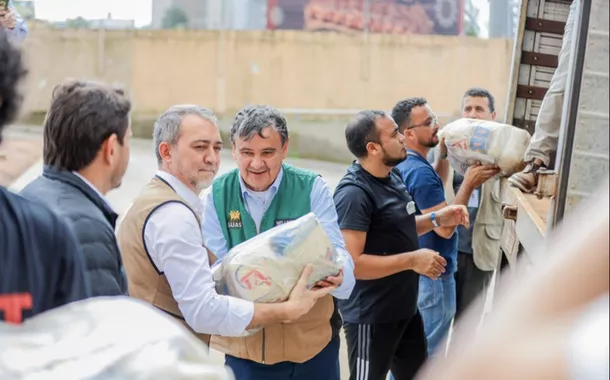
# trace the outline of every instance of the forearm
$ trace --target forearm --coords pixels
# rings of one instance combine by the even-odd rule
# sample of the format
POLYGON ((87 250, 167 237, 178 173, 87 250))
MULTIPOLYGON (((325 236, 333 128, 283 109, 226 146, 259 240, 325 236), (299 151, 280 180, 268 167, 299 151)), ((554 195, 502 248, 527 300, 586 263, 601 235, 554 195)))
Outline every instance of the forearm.
POLYGON ((435 227, 432 222, 431 213, 427 213, 429 214, 421 215, 416 217, 416 228, 418 236, 424 235, 425 234, 435 229, 435 227))
POLYGON ((434 230, 439 236, 443 238, 448 239, 452 236, 455 231, 456 226, 450 227, 435 227, 432 222, 431 213, 426 213, 428 214, 417 216, 416 219, 416 227, 418 235, 419 236, 423 235, 429 232, 434 230))
MULTIPOLYGON (((421 219, 421 223, 418 219, 418 234, 421 235, 426 233, 434 229, 437 235, 446 239, 449 239, 455 232, 456 226, 445 226, 434 228, 431 221, 430 214, 427 214, 420 217, 421 219)), ((471 187, 464 183, 460 188, 452 204, 453 205, 460 205, 467 206, 473 191, 471 187)))
POLYGON ((285 301, 281 303, 271 303, 267 304, 261 303, 255 303, 253 317, 250 323, 247 327, 247 330, 260 328, 290 320, 291 318, 289 307, 285 301))
POLYGON ((434 164, 434 169, 441 179, 444 185, 447 181, 448 180, 450 168, 449 161, 445 158, 441 158, 439 157, 434 164))
POLYGON ((410 269, 412 269, 413 265, 412 259, 409 253, 403 253, 385 256, 362 253, 355 261, 355 277, 359 280, 371 280, 383 278, 410 269))
POLYGON ((460 187, 452 203, 452 205, 461 205, 468 206, 468 204, 470 197, 471 197, 474 190, 471 186, 464 182, 460 187))

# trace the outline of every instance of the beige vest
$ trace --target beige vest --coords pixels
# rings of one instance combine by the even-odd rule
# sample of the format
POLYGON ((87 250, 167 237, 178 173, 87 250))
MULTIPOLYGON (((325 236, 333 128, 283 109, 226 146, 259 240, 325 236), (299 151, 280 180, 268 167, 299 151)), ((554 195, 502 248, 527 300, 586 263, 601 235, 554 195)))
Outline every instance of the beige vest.
MULTIPOLYGON (((480 270, 487 271, 492 271, 496 269, 500 259, 501 249, 501 238, 504 221, 502 213, 502 201, 503 197, 501 193, 502 188, 500 179, 495 179, 483 184, 480 195, 480 204, 473 228, 472 240, 473 258, 475 264, 480 270)), ((444 183, 446 200, 449 205, 455 198, 455 194, 453 190, 453 182, 454 170, 450 166, 447 181, 444 183)))
POLYGON ((184 199, 179 196, 170 186, 163 181, 155 177, 149 183, 131 205, 122 219, 117 230, 117 239, 127 276, 129 295, 147 302, 180 320, 187 328, 208 345, 210 339, 209 335, 195 333, 186 323, 173 296, 167 279, 163 273, 158 272, 147 253, 143 239, 144 228, 149 215, 157 208, 165 203, 174 202, 182 203, 191 209, 200 224, 200 218, 184 199))
POLYGON ((248 337, 233 338, 217 336, 212 336, 211 347, 232 356, 268 365, 286 361, 296 363, 302 363, 311 359, 321 352, 329 343, 332 337, 332 329, 330 323, 334 308, 333 296, 327 296, 317 301, 312 310, 296 321, 289 323, 281 323, 267 327, 248 337))
POLYGON ((474 263, 480 270, 487 271, 492 271, 496 269, 499 263, 501 252, 501 238, 504 221, 502 213, 502 208, 501 179, 494 179, 483 184, 480 196, 481 200, 480 205, 473 229, 472 246, 474 263))

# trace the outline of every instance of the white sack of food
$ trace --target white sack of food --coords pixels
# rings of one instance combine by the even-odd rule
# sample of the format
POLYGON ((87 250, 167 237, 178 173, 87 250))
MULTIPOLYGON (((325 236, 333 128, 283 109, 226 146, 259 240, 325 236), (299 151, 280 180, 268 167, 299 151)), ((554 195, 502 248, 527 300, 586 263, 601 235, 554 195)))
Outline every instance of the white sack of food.
POLYGON ((309 213, 302 217, 275 227, 255 237, 232 248, 220 263, 212 269, 219 293, 255 302, 271 303, 286 300, 307 264, 312 264, 313 270, 309 283, 310 286, 327 277, 338 273, 343 264, 328 236, 313 213, 309 213))
POLYGON ((523 160, 531 138, 527 131, 510 125, 490 121, 462 118, 446 125, 439 133, 439 138, 444 138, 448 151, 448 158, 454 170, 464 175, 468 167, 478 162, 485 164, 494 164, 499 166, 501 170, 501 175, 508 176, 518 172, 522 167, 523 160))
POLYGON ((176 320, 148 304, 130 297, 97 297, 63 306, 38 315, 19 325, 0 323, 0 380, 42 380, 50 379, 73 380, 154 380, 160 379, 175 380, 234 380, 233 374, 221 364, 215 364, 209 357, 209 348, 176 320))

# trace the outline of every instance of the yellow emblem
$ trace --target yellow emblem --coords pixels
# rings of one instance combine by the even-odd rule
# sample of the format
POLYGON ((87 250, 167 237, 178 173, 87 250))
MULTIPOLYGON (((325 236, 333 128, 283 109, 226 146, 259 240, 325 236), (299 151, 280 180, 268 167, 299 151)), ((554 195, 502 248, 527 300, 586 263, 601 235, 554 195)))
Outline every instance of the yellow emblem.
POLYGON ((230 222, 238 222, 241 220, 241 216, 239 211, 230 211, 229 214, 229 218, 230 222))

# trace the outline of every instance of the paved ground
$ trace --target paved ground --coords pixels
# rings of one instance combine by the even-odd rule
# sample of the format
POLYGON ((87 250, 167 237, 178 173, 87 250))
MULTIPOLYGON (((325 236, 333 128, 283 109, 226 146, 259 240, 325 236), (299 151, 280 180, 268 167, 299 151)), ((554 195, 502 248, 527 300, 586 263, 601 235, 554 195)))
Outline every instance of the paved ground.
POLYGON ((42 140, 40 136, 34 135, 22 135, 8 134, 0 145, 0 186, 8 186, 16 180, 35 163, 40 159, 42 151, 42 140))

